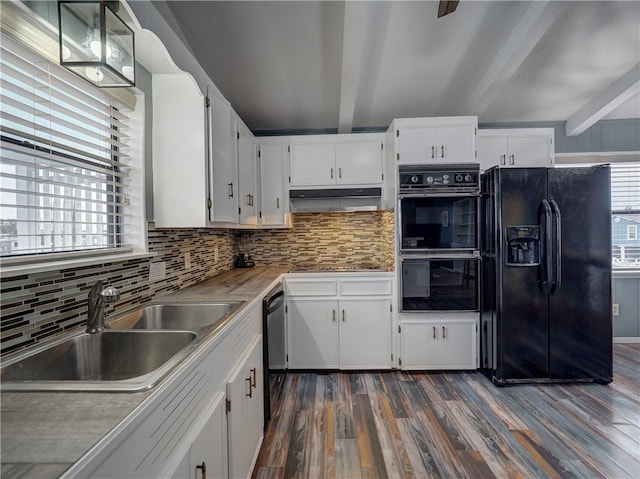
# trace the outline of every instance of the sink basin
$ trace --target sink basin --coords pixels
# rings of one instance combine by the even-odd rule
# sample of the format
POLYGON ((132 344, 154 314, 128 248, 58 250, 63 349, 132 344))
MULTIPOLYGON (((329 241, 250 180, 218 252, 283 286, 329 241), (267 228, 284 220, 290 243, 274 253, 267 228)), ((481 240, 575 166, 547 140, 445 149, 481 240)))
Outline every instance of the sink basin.
POLYGON ((157 304, 144 307, 142 315, 132 328, 134 329, 157 330, 199 330, 203 328, 207 328, 230 316, 243 302, 217 302, 215 303, 193 303, 171 304, 157 304))
POLYGON ((94 334, 83 333, 52 344, 3 366, 0 370, 0 375, 3 390, 139 390, 151 387, 185 356, 190 352, 189 346, 198 336, 195 332, 189 331, 107 331, 94 334))

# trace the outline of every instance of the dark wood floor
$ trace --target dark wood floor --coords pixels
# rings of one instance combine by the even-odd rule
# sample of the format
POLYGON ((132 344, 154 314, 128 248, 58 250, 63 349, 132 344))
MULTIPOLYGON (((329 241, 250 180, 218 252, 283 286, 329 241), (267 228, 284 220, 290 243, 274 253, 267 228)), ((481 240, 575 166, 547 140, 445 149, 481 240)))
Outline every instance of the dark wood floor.
POLYGON ((640 478, 640 344, 615 344, 613 384, 520 385, 502 388, 495 387, 485 376, 476 372, 437 373, 387 372, 346 373, 290 373, 272 389, 276 406, 252 477, 259 479, 270 478, 474 478, 640 478))

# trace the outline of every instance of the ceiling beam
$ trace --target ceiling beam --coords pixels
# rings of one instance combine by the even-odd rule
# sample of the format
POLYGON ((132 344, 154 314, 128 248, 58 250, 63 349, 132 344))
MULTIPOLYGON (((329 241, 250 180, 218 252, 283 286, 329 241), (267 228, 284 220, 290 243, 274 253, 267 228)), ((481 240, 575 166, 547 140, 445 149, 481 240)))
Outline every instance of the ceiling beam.
POLYGON ((554 22, 566 8, 565 2, 551 2, 547 1, 531 2, 502 45, 467 99, 464 110, 480 116, 485 112, 543 37, 554 22))
POLYGON ((578 136, 608 114, 623 104, 635 95, 640 94, 640 63, 638 63, 626 73, 611 84, 570 117, 567 120, 565 124, 565 131, 567 136, 578 136))
POLYGON ((350 133, 353 126, 356 99, 363 61, 364 25, 366 2, 356 2, 346 1, 345 6, 343 36, 339 115, 339 133, 350 133))

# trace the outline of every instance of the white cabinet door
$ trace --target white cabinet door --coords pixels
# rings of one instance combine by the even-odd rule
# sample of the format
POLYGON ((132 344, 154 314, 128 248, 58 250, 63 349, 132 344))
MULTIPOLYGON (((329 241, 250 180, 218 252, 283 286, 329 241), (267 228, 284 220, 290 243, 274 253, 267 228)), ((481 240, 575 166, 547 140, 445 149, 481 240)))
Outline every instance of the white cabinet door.
POLYGON ((507 163, 507 155, 508 149, 506 136, 478 136, 478 158, 481 171, 485 171, 494 166, 505 166, 507 163))
POLYGON ((238 119, 237 142, 239 194, 238 198, 239 206, 239 224, 255 226, 258 222, 258 207, 256 193, 257 189, 256 176, 256 171, 257 167, 253 133, 238 119))
POLYGON ((477 367, 476 360, 477 356, 476 323, 451 323, 443 322, 437 326, 437 331, 439 347, 439 359, 440 367, 444 369, 474 369, 477 367))
POLYGON ((336 143, 335 148, 337 175, 337 184, 376 184, 382 182, 382 166, 383 168, 381 141, 364 141, 361 142, 336 143))
POLYGON ((399 164, 426 164, 435 162, 437 158, 436 155, 437 133, 435 128, 427 127, 421 127, 417 128, 402 128, 398 134, 398 142, 399 164))
POLYGON ((338 301, 333 299, 321 299, 295 298, 288 301, 287 309, 288 345, 288 368, 339 368, 338 331, 337 319, 338 311, 338 301))
POLYGON ((523 167, 542 166, 551 166, 549 159, 549 146, 550 148, 549 138, 544 136, 508 136, 508 157, 507 166, 523 167))
POLYGON ((476 161, 475 150, 475 128, 472 126, 450 126, 437 129, 437 133, 436 154, 437 158, 436 162, 457 163, 471 163, 476 161))
POLYGON ((259 144, 259 151, 260 173, 261 215, 261 225, 268 226, 284 226, 288 225, 289 202, 287 197, 286 180, 288 173, 288 158, 287 145, 283 144, 259 144))
POLYGON ((236 132, 235 123, 230 106, 214 94, 210 97, 209 118, 209 129, 211 164, 210 171, 210 184, 213 190, 211 194, 213 204, 210 221, 234 223, 238 223, 238 186, 236 132))
POLYGON ((390 299, 369 297, 365 299, 339 299, 339 329, 340 369, 387 368, 391 367, 391 336, 390 332, 391 322, 390 299))
POLYGON ((201 479, 205 477, 222 478, 228 477, 227 460, 227 422, 225 408, 225 393, 219 393, 213 401, 205 414, 207 419, 200 433, 192 444, 189 456, 189 479, 201 479))
POLYGON ((248 478, 252 471, 253 466, 262 437, 263 425, 261 420, 263 408, 261 376, 262 372, 261 361, 262 361, 261 336, 257 336, 248 351, 232 374, 227 383, 227 399, 230 403, 230 409, 227 415, 229 462, 229 478, 248 478))
POLYGON ((335 170, 335 144, 332 142, 328 143, 315 143, 291 144, 290 149, 290 185, 293 187, 299 187, 318 186, 335 184, 337 172, 335 170))
POLYGON ((439 366, 436 326, 426 321, 418 322, 403 322, 401 326, 401 344, 400 359, 402 369, 437 369, 439 366))

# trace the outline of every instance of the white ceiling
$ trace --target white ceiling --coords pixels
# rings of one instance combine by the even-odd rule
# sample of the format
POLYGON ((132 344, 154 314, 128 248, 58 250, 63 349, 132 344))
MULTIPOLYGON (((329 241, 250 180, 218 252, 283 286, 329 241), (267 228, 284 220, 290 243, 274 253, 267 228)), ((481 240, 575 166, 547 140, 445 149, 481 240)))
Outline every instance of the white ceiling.
POLYGON ((437 1, 300 1, 169 1, 158 9, 185 40, 202 67, 252 130, 335 129, 348 133, 353 128, 387 127, 393 118, 421 116, 478 115, 480 124, 543 121, 567 121, 567 132, 577 134, 602 118, 640 118, 640 1, 480 1, 462 0, 453 14, 437 19, 437 1))

